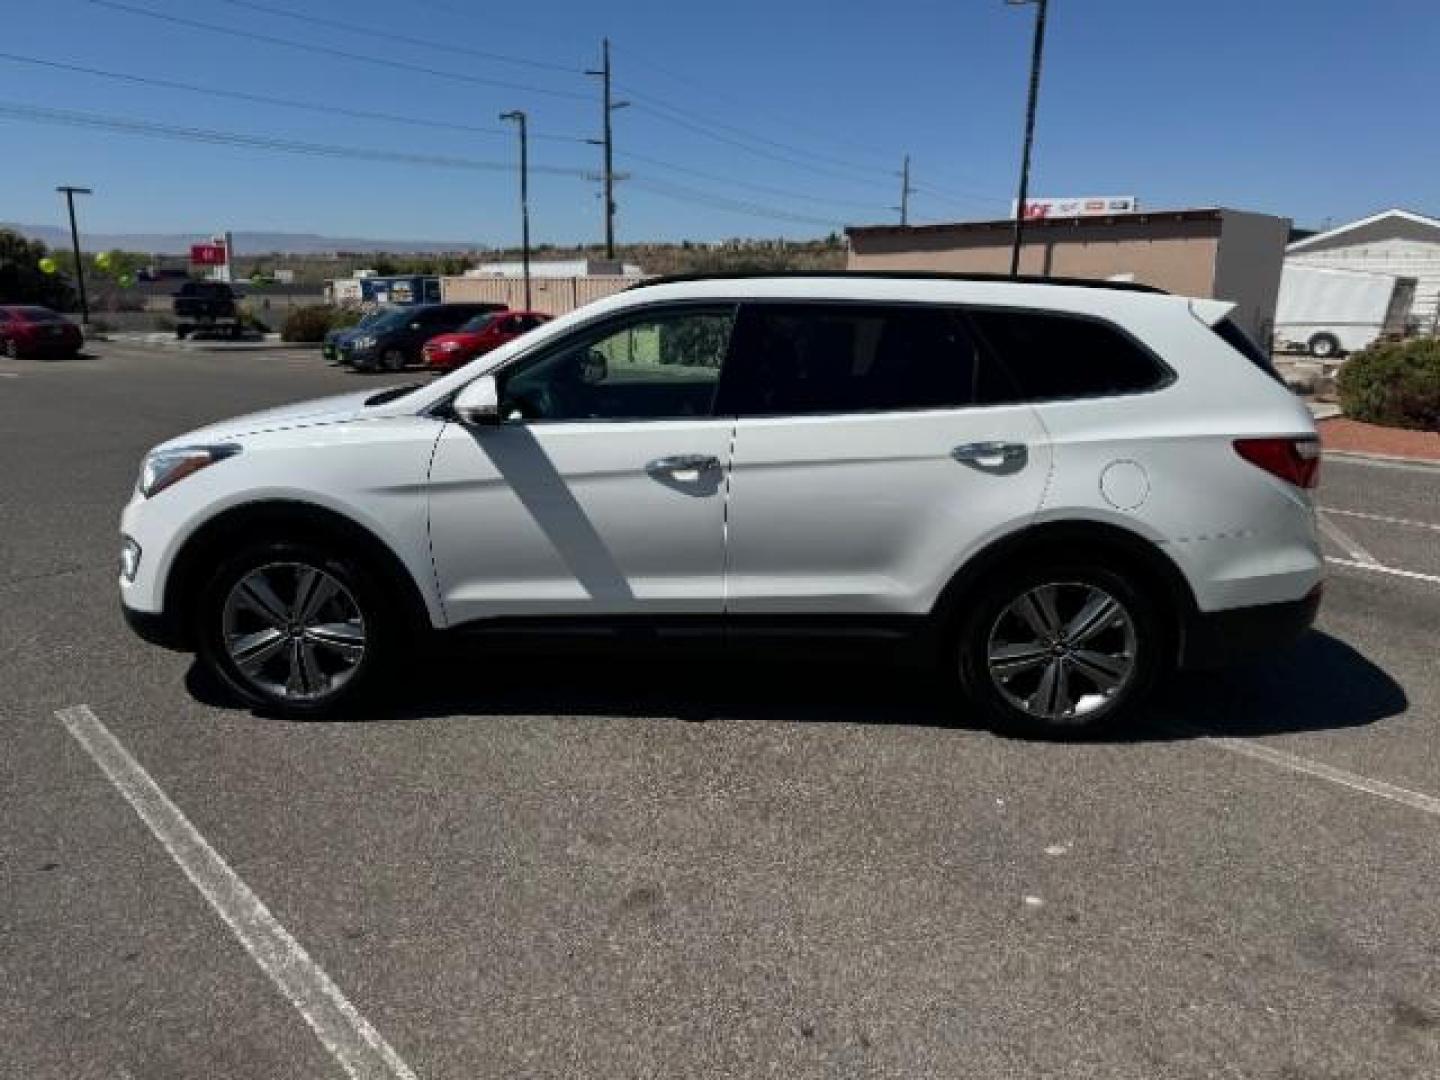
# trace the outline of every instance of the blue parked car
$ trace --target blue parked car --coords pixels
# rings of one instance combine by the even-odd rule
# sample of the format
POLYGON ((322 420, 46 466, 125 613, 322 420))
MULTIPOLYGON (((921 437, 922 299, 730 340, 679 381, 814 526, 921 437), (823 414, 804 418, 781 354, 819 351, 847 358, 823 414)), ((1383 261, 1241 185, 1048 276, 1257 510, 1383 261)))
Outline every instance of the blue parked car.
POLYGON ((334 364, 341 363, 341 347, 350 337, 371 327, 395 309, 388 306, 380 306, 364 314, 358 323, 352 326, 330 330, 323 339, 322 352, 326 360, 334 364))

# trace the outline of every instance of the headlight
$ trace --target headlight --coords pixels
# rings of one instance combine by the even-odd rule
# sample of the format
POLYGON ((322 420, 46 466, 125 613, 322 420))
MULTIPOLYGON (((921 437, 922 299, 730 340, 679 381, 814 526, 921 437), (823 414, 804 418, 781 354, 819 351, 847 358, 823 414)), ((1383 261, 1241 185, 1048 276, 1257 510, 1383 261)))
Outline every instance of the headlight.
POLYGON ((209 446, 184 447, 150 452, 143 461, 138 488, 146 498, 152 497, 170 486, 210 465, 239 453, 241 448, 233 443, 209 446))
POLYGON ((352 348, 360 350, 367 350, 373 348, 377 342, 376 336, 372 335, 362 335, 351 340, 352 348))

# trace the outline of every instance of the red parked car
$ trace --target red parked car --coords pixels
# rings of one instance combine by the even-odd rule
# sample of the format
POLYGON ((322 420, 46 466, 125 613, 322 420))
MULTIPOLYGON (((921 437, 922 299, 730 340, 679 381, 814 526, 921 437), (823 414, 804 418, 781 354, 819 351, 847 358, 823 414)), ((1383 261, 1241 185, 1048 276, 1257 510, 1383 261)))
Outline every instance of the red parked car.
POLYGON ((40 306, 0 305, 0 346, 7 356, 57 356, 72 357, 79 353, 83 343, 80 328, 57 313, 40 306))
POLYGON ((459 330, 434 337, 427 341, 422 350, 425 365, 434 370, 450 370, 474 359, 550 320, 552 316, 543 313, 530 311, 502 311, 478 315, 461 326, 459 330))

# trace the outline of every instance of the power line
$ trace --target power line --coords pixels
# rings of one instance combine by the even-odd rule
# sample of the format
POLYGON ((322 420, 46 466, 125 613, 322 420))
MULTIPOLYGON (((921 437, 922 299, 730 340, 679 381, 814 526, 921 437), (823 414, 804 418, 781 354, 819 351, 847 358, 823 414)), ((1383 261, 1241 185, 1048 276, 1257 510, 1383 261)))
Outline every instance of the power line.
MULTIPOLYGON (((747 101, 736 95, 723 92, 707 85, 692 77, 660 64, 639 53, 624 48, 625 56, 674 81, 698 90, 709 97, 751 110, 757 107, 753 101, 747 101)), ((849 140, 837 138, 833 134, 822 132, 817 128, 806 125, 794 125, 787 119, 787 125, 808 131, 815 137, 836 146, 844 146, 873 157, 883 156, 872 147, 849 140)))
POLYGON ((692 204, 704 205, 749 216, 821 226, 827 228, 843 228, 846 222, 792 212, 742 200, 737 200, 664 181, 649 180, 641 178, 631 178, 630 187, 674 200, 692 204))
POLYGON ((331 47, 202 21, 134 6, 114 0, 81 0, 89 4, 191 28, 374 65, 468 83, 574 100, 589 100, 584 94, 486 78, 331 47))
MULTIPOLYGON (((26 121, 201 143, 332 158, 341 158, 489 172, 513 172, 514 163, 446 155, 424 154, 313 142, 170 124, 153 121, 70 110, 54 109, 0 100, 0 116, 26 121)), ((533 171, 560 176, 584 178, 589 174, 581 168, 548 165, 532 166, 533 171)))
MULTIPOLYGON (((415 126, 443 129, 466 133, 505 136, 511 134, 504 129, 436 120, 427 118, 297 100, 236 90, 208 87, 173 80, 94 68, 47 59, 0 52, 1 60, 98 77, 140 85, 320 113, 415 126)), ((532 138, 583 145, 587 141, 579 136, 538 135, 532 138)))
POLYGON ((309 15, 249 0, 217 0, 230 6, 282 17, 309 24, 380 39, 389 43, 398 42, 502 63, 570 74, 578 74, 580 69, 550 62, 475 49, 433 39, 421 38, 318 16, 309 15))
POLYGON ((779 188, 737 179, 733 176, 710 172, 676 164, 632 151, 617 153, 618 157, 644 163, 659 168, 696 177, 718 181, 733 186, 784 198, 793 198, 813 203, 817 202, 835 206, 842 206, 872 211, 884 209, 874 202, 821 198, 817 198, 813 192, 805 192, 794 189, 779 188))
POLYGON ((704 117, 637 92, 627 86, 622 88, 636 103, 636 107, 674 123, 754 153, 810 168, 813 171, 837 175, 836 170, 842 169, 872 177, 890 175, 889 170, 859 165, 815 153, 751 133, 732 125, 704 117), (811 162, 819 162, 826 167, 822 169, 811 162), (779 157, 774 151, 782 152, 786 157, 779 157), (769 150, 764 152, 752 143, 769 150))
MULTIPOLYGON (((0 118, 171 140, 307 156, 489 172, 514 172, 514 163, 443 155, 423 154, 260 136, 222 130, 168 124, 155 121, 0 101, 0 118)), ((802 214, 663 181, 638 178, 630 181, 635 188, 692 205, 701 205, 755 217, 832 227, 842 226, 844 222, 802 214)), ((532 172, 589 180, 592 175, 585 169, 552 165, 531 165, 532 172)))

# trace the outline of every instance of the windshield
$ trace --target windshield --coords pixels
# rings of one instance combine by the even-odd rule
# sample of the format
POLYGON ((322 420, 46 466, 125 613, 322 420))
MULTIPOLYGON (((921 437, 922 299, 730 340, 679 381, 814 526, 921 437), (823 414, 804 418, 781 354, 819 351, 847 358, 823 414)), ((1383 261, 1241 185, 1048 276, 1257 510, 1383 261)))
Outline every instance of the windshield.
POLYGON ((480 331, 495 319, 495 313, 485 313, 475 316, 468 320, 459 327, 459 332, 463 332, 472 333, 480 331))
POLYGON ((396 308, 384 307, 365 313, 354 326, 358 329, 373 327, 386 317, 396 313, 396 308))
POLYGON ((379 314, 372 323, 367 324, 366 328, 380 331, 395 329, 404 325, 410 318, 412 313, 406 309, 390 309, 379 314))
POLYGON ((62 321, 60 316, 49 308, 29 306, 16 309, 28 322, 51 322, 62 321))

